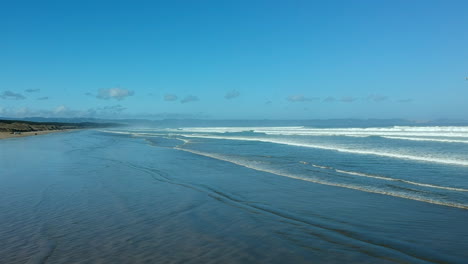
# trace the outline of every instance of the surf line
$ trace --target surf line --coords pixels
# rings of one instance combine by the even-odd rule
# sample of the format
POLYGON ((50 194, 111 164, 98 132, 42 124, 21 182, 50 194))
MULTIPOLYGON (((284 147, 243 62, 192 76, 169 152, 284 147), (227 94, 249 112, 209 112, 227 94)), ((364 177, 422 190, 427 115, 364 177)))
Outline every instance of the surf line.
POLYGON ((339 173, 352 175, 362 177, 372 178, 377 179, 389 181, 401 182, 409 184, 414 185, 425 187, 441 189, 453 191, 466 192, 468 192, 468 189, 452 187, 436 185, 411 181, 395 178, 379 176, 380 175, 375 175, 363 173, 348 171, 336 169, 332 167, 318 165, 314 164, 310 164, 311 163, 301 161, 300 163, 305 164, 309 164, 312 166, 317 168, 324 169, 332 170, 339 173))
POLYGON ((451 143, 461 143, 468 144, 468 140, 464 140, 448 139, 441 139, 429 138, 411 137, 392 136, 381 136, 382 138, 393 139, 403 140, 418 141, 428 141, 432 142, 451 143))
POLYGON ((468 166, 468 160, 451 160, 436 158, 426 157, 422 157, 404 154, 387 153, 375 151, 363 150, 356 150, 337 147, 333 147, 316 145, 304 143, 287 142, 279 140, 271 139, 252 138, 238 137, 223 137, 219 136, 199 135, 187 135, 179 134, 178 136, 186 137, 191 138, 201 138, 216 139, 227 140, 250 141, 261 142, 294 146, 319 149, 330 150, 339 152, 355 154, 370 155, 393 158, 398 159, 403 159, 416 161, 423 162, 431 162, 435 163, 455 165, 462 166, 468 166))
POLYGON ((227 162, 240 166, 254 170, 268 173, 276 175, 314 183, 325 185, 338 187, 372 193, 391 196, 406 199, 433 204, 463 209, 468 210, 468 205, 464 204, 456 203, 444 202, 435 200, 416 197, 390 192, 369 189, 353 185, 349 185, 329 182, 315 179, 306 178, 290 174, 278 172, 271 170, 258 168, 254 167, 232 160, 207 153, 191 150, 186 149, 179 147, 173 147, 175 149, 210 158, 227 162))

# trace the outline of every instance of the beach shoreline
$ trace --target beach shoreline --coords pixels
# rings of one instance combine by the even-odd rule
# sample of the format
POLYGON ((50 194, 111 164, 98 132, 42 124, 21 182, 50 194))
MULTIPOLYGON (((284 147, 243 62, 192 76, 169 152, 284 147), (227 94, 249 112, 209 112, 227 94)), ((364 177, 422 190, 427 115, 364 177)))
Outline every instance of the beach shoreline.
MULTIPOLYGON (((189 258, 194 263, 368 263, 465 263, 468 231, 466 227, 467 210, 378 193, 373 193, 306 181, 308 174, 312 178, 323 176, 330 181, 334 178, 345 179, 350 184, 380 188, 392 184, 401 192, 406 189, 423 197, 429 197, 432 187, 411 185, 401 181, 393 181, 344 174, 299 163, 304 160, 341 169, 337 164, 347 160, 355 166, 352 171, 374 175, 382 173, 367 164, 380 161, 363 156, 352 159, 351 155, 285 146, 249 143, 241 145, 236 142, 202 141, 180 147, 194 152, 182 151, 176 148, 180 143, 162 136, 154 137, 160 131, 153 131, 146 137, 97 132, 93 129, 83 131, 46 136, 36 140, 29 138, 0 141, 0 236, 5 245, 0 248, 1 263, 35 263, 47 257, 47 261, 53 263, 79 262, 134 263, 186 262, 189 258), (234 152, 239 153, 238 164, 228 161, 234 152), (251 160, 251 169, 242 165, 244 160, 251 160), (252 168, 269 169, 273 172, 256 170, 252 168), (304 177, 290 178, 287 173, 304 177), (285 170, 275 170, 279 165, 285 170)), ((388 163, 388 176, 402 177, 397 171, 402 169, 412 174, 408 181, 424 180, 427 174, 424 170, 420 176, 408 167, 419 165, 412 162, 400 163, 383 158, 376 166, 388 163)), ((432 190, 434 197, 455 194, 453 201, 465 203, 465 192, 450 190, 432 190)), ((452 168, 450 171, 462 178, 466 175, 465 168, 452 168)), ((436 170, 450 169, 448 165, 427 167, 436 170)), ((463 182, 452 175, 450 179, 466 188, 463 182)))
POLYGON ((61 130, 52 130, 32 131, 22 132, 19 134, 14 134, 11 132, 0 132, 0 140, 2 139, 15 138, 31 136, 45 135, 46 134, 61 132, 68 132, 78 130, 76 129, 65 129, 61 130))
POLYGON ((87 129, 100 128, 118 126, 121 124, 113 123, 94 123, 90 122, 72 123, 48 122, 37 122, 17 120, 0 120, 0 139, 4 139, 21 137, 50 134, 48 133, 66 132, 87 129))

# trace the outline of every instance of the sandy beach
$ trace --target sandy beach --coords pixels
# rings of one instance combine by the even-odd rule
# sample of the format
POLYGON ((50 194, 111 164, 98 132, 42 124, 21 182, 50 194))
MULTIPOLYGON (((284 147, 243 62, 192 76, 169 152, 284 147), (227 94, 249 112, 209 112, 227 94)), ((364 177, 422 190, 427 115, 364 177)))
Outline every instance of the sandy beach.
POLYGON ((37 131, 23 132, 19 134, 13 134, 10 132, 0 132, 0 139, 12 138, 21 137, 31 136, 42 135, 52 133, 62 132, 73 131, 70 129, 66 129, 68 130, 55 130, 37 131))
MULTIPOLYGON (((43 137, 27 137, 21 140, 0 140, 0 234, 4 246, 0 247, 0 263, 251 263, 466 263, 467 211, 459 208, 412 200, 408 191, 408 199, 309 182, 298 178, 289 178, 278 174, 277 164, 292 174, 300 172, 302 159, 324 165, 322 157, 330 162, 336 155, 339 161, 353 161, 352 155, 314 149, 310 150, 275 144, 245 142, 244 146, 233 141, 193 140, 189 144, 162 137, 134 137, 130 135, 100 132, 95 130, 83 130, 78 132, 64 133, 43 137), (271 167, 271 173, 257 169, 259 165, 271 167), (235 163, 229 161, 233 150, 238 154, 235 163), (251 162, 244 166, 245 156, 250 161, 263 160, 264 162, 251 162), (293 152, 300 154, 293 164, 293 152), (17 164, 25 159, 28 165, 17 164), (281 163, 285 154, 289 159, 281 163), (212 153, 211 157, 199 153, 212 153), (223 153, 224 160, 217 159, 223 153)), ((377 187, 384 184, 372 185, 377 179, 333 174, 330 169, 308 168, 309 176, 320 177, 320 170, 327 170, 326 179, 377 187)), ((465 168, 443 165, 441 169, 452 171, 444 176, 457 183, 455 175, 466 176, 465 168)), ((464 192, 435 189, 434 195, 457 199, 464 199, 464 192)), ((411 176, 413 182, 419 181, 415 163, 405 161, 404 171, 411 176)), ((378 162, 378 160, 360 156, 359 161, 367 167, 354 167, 355 172, 369 168, 367 161, 378 162)), ((423 200, 430 190, 428 186, 420 186, 419 196, 423 200)), ((391 181, 392 185, 401 184, 400 191, 419 187, 391 181)), ((400 177, 398 170, 391 170, 392 175, 400 177)), ((421 177, 427 178, 428 172, 424 171, 421 177)), ((388 164, 387 170, 393 161, 385 159, 388 164)), ((338 167, 339 163, 326 165, 338 167)), ((441 167, 431 165, 432 170, 441 167)))

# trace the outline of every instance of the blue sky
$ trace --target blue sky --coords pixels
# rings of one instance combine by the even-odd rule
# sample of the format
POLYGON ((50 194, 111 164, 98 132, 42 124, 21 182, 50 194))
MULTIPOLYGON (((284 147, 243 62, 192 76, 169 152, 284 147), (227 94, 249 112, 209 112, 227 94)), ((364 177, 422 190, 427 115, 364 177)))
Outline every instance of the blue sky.
POLYGON ((425 119, 448 118, 467 118, 468 108, 468 26, 468 1, 238 1, 1 1, 0 10, 0 116, 17 117, 32 116, 71 117, 142 118, 189 117, 241 119, 392 118, 425 119))

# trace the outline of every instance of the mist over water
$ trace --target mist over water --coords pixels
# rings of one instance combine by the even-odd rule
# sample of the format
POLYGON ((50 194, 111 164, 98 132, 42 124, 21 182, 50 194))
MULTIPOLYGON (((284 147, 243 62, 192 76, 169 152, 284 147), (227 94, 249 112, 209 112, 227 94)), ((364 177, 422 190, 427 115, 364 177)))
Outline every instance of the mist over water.
POLYGON ((151 263, 286 263, 463 263, 467 260, 468 182, 468 127, 397 127, 353 128, 263 127, 182 127, 177 129, 155 128, 126 128, 76 132, 0 141, 0 236, 6 244, 0 248, 1 263, 73 263, 78 262, 151 263), (20 160, 26 166, 17 166, 20 160))

